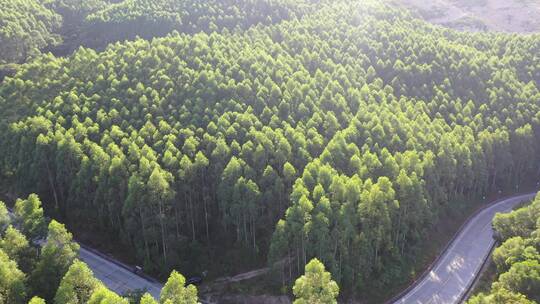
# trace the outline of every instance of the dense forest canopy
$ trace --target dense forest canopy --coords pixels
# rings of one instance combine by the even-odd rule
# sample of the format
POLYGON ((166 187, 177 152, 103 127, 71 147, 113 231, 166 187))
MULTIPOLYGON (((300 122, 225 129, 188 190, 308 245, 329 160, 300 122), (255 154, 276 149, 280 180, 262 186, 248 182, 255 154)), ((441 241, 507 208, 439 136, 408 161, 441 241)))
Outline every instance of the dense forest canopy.
POLYGON ((58 44, 61 38, 55 33, 61 24, 61 16, 57 14, 43 5, 40 0, 2 0, 0 3, 0 65, 13 62, 22 62, 30 56, 35 55, 42 49, 50 45, 58 44))
POLYGON ((103 7, 87 17, 94 24, 123 23, 118 34, 127 37, 161 34, 161 24, 174 32, 160 38, 112 43, 103 52, 82 47, 69 57, 61 58, 46 54, 22 66, 15 76, 6 78, 0 86, 1 135, 0 167, 18 192, 37 192, 44 198, 47 210, 63 218, 69 226, 110 233, 134 251, 147 270, 168 274, 170 269, 202 270, 214 261, 228 262, 242 248, 242 256, 271 262, 293 258, 279 270, 290 283, 313 257, 321 259, 343 290, 361 292, 373 286, 382 288, 398 277, 408 276, 399 264, 456 200, 484 195, 504 187, 519 187, 524 181, 539 178, 540 100, 540 36, 490 33, 462 33, 430 25, 378 1, 231 1, 231 8, 220 7, 224 1, 125 1, 103 7), (266 18, 266 10, 276 13, 266 18), (154 21, 158 28, 145 25, 154 21))
POLYGON ((167 0, 128 0, 113 4, 93 13, 87 17, 88 29, 88 41, 93 40, 97 42, 96 46, 102 46, 104 42, 131 39, 137 36, 148 38, 165 35, 173 30, 188 33, 196 33, 202 31, 211 32, 240 29, 245 29, 258 24, 274 24, 286 19, 300 16, 309 11, 313 6, 307 4, 311 1, 303 0, 281 0, 277 1, 263 0, 201 0, 189 1, 167 0))
POLYGON ((150 39, 154 37, 164 36, 174 30, 185 33, 212 32, 226 30, 242 30, 258 24, 273 24, 287 19, 298 18, 316 8, 314 4, 322 0, 281 0, 277 1, 261 0, 229 0, 225 1, 207 0, 188 1, 170 0, 126 0, 122 1, 106 0, 0 0, 1 21, 0 28, 0 65, 8 63, 21 63, 37 55, 41 51, 51 51, 56 54, 68 55, 80 46, 102 49, 109 43, 139 37, 150 39))

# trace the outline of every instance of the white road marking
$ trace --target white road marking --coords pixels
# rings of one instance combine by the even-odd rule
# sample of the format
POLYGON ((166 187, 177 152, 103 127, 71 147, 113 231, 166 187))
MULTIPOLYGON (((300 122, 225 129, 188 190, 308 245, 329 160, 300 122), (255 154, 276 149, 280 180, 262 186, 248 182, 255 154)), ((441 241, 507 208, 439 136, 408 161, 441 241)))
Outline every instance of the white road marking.
POLYGON ((446 304, 456 304, 461 298, 471 284, 478 273, 485 259, 489 256, 491 248, 494 242, 491 224, 492 219, 497 212, 507 212, 524 200, 533 199, 536 193, 512 197, 499 202, 485 209, 473 218, 461 232, 440 259, 433 267, 429 274, 420 281, 405 295, 393 303, 414 303, 425 304, 429 303, 446 304))

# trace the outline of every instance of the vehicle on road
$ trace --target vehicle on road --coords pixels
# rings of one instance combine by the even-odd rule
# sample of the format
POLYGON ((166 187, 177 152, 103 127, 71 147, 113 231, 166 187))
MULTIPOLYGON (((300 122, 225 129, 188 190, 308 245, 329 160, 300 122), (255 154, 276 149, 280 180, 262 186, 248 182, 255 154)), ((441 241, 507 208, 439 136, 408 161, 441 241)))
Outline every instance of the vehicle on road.
POLYGON ((133 271, 134 273, 139 275, 143 274, 143 271, 141 266, 135 266, 133 269, 133 271))

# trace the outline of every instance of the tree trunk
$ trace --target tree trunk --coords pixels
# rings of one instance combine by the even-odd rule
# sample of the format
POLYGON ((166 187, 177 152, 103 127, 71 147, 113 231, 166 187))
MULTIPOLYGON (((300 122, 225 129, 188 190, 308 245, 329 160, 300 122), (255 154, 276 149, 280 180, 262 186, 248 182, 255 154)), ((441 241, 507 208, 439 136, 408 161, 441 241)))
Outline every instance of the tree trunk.
POLYGON ((178 205, 176 202, 174 206, 175 214, 175 223, 176 235, 176 239, 179 239, 180 237, 179 219, 178 214, 178 205))
POLYGON ((139 206, 139 213, 141 221, 142 229, 142 233, 143 239, 145 246, 145 250, 148 261, 150 259, 150 255, 148 243, 145 231, 146 231, 144 219, 144 218, 141 206, 140 208, 139 206))
POLYGON ((48 175, 48 179, 50 184, 51 190, 52 190, 55 202, 55 211, 58 211, 59 209, 59 203, 57 194, 52 177, 48 161, 48 159, 45 160, 48 175))
POLYGON ((255 254, 257 250, 256 249, 256 232, 255 221, 252 216, 252 221, 251 219, 252 225, 251 223, 252 227, 253 241, 253 247, 255 254))
POLYGON ((165 237, 165 230, 163 220, 164 216, 163 203, 160 198, 159 205, 159 217, 161 232, 162 245, 164 261, 166 262, 167 260, 167 256, 166 252, 167 252, 165 237))
POLYGON ((208 216, 207 205, 206 198, 203 192, 203 203, 205 215, 205 221, 206 235, 206 239, 208 244, 210 243, 209 234, 209 229, 208 216))
POLYGON ((191 219, 192 237, 193 241, 197 240, 196 239, 196 236, 194 220, 194 215, 192 197, 192 193, 193 192, 189 191, 189 197, 190 215, 191 219))
POLYGON ((202 171, 201 186, 203 205, 205 216, 205 217, 206 239, 208 244, 210 243, 209 236, 209 228, 208 217, 207 202, 205 192, 205 170, 203 169, 202 171))

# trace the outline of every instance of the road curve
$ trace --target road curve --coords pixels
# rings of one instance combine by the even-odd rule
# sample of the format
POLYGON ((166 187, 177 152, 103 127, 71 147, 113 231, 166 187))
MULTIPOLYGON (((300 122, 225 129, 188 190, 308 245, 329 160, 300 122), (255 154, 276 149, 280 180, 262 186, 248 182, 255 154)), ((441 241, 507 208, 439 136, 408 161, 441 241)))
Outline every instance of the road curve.
POLYGON ((494 244, 493 233, 491 222, 496 213, 503 213, 511 211, 515 206, 524 201, 534 198, 535 193, 511 197, 496 202, 481 211, 469 220, 445 251, 426 274, 411 286, 406 293, 391 303, 398 304, 452 304, 460 302, 478 274, 484 262, 489 255, 494 244))

